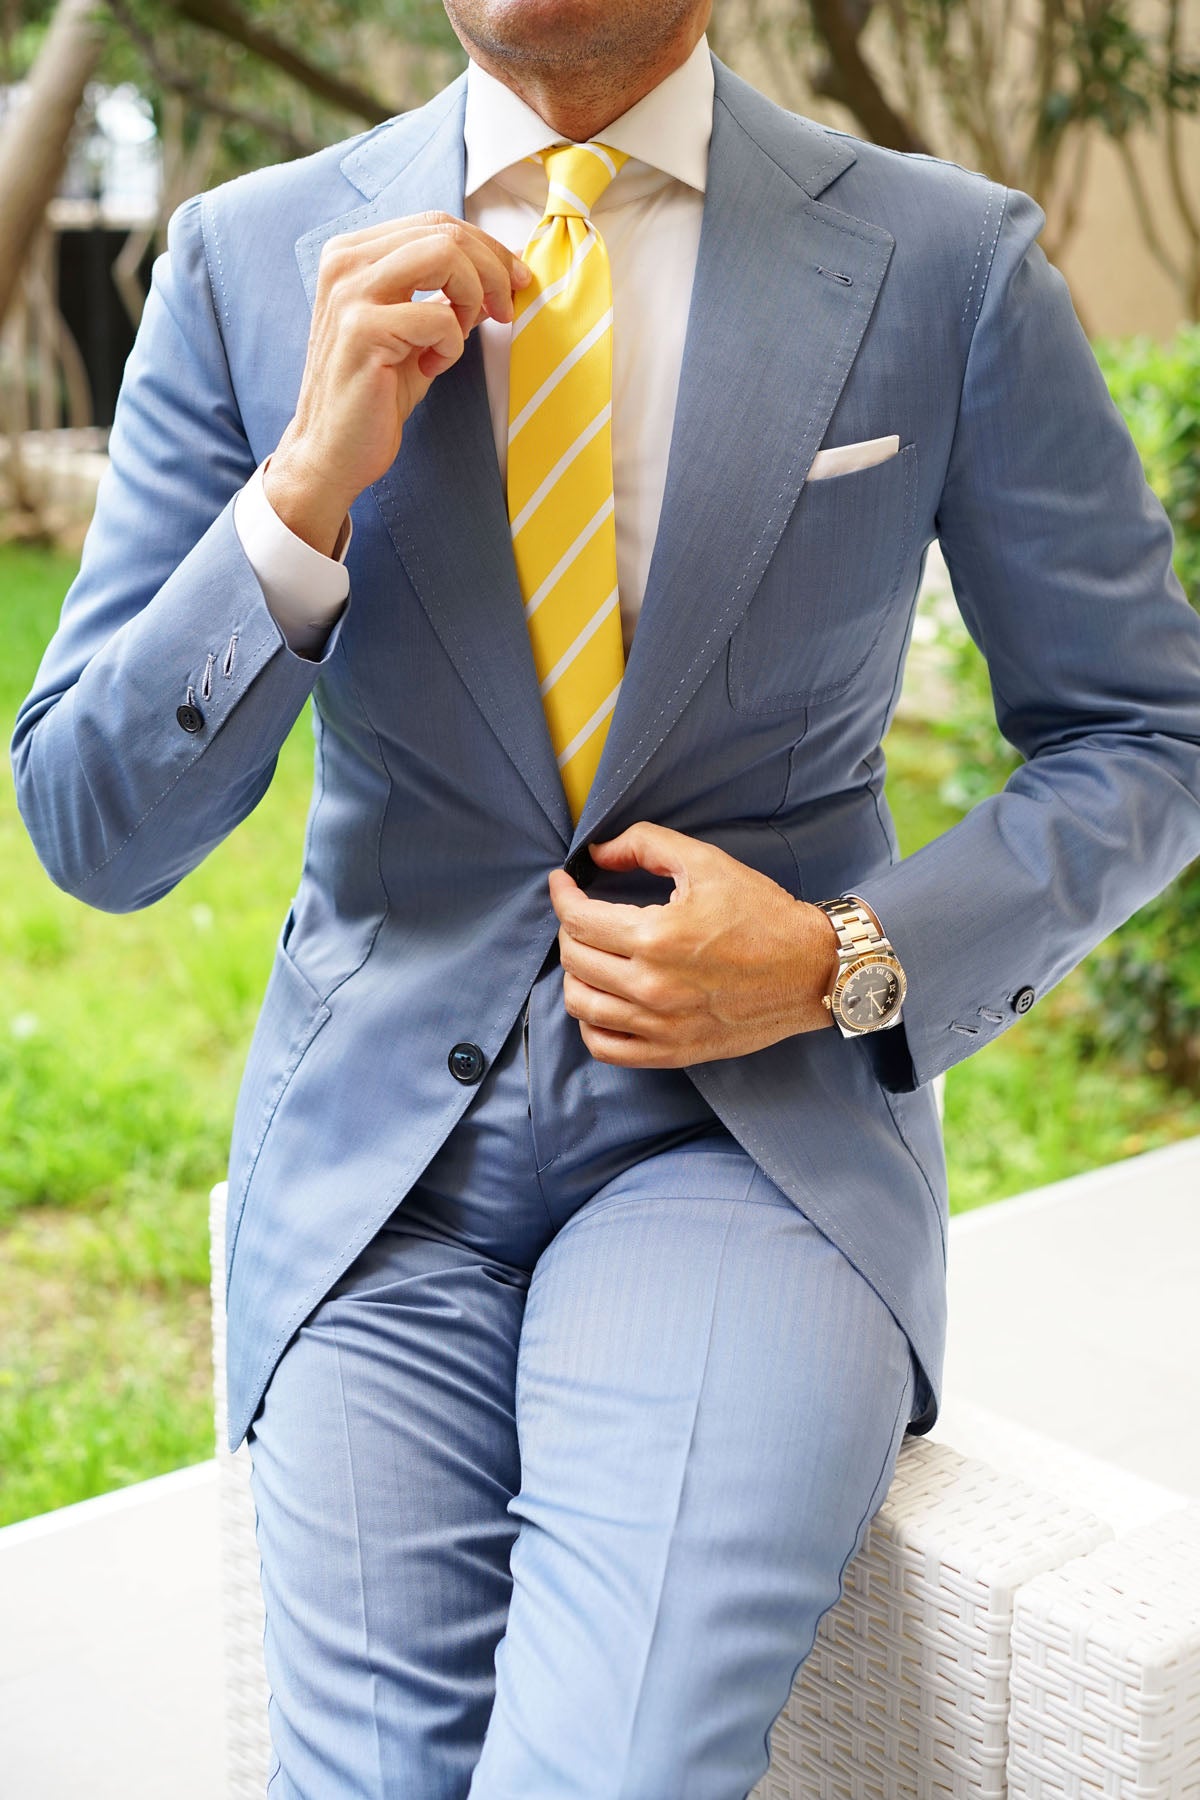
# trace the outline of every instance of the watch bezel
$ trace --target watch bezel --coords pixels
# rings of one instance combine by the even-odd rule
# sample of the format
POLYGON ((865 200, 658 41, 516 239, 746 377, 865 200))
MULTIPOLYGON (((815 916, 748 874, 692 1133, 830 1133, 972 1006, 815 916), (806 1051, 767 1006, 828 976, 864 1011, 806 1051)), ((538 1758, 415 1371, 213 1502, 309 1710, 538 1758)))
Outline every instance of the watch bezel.
POLYGON ((840 967, 830 996, 832 1014, 844 1030, 856 1036, 869 1034, 892 1027, 899 1021, 907 990, 907 982, 903 968, 895 954, 880 950, 863 952, 840 967), (881 1018, 866 1024, 850 1019, 842 1012, 841 1002, 845 989, 854 975, 864 970, 883 966, 895 975, 899 990, 899 996, 894 1006, 881 1018))

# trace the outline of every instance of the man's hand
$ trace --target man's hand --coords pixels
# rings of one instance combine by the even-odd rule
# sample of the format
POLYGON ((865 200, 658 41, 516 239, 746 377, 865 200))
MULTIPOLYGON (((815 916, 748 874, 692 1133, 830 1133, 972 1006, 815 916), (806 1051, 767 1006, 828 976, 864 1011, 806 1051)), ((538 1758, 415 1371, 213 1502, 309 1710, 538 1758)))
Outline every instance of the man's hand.
POLYGON ((435 378, 458 361, 470 331, 486 316, 506 323, 513 318, 513 294, 532 279, 525 265, 494 238, 448 214, 433 212, 330 238, 322 251, 309 343, 296 411, 266 469, 263 490, 285 525, 312 546, 330 555, 351 502, 388 469, 398 453, 404 424, 435 378), (431 292, 435 298, 413 301, 416 291, 431 292))
POLYGON ((820 1002, 833 985, 838 944, 830 919, 817 908, 796 900, 773 881, 714 847, 664 827, 639 822, 609 842, 590 846, 594 863, 606 870, 643 869, 675 880, 669 903, 644 907, 609 903, 589 897, 563 869, 550 873, 550 898, 560 922, 559 943, 567 1011, 579 1020, 585 1046, 600 1062, 647 1068, 678 1067, 745 1054, 791 1035, 830 1026, 831 1018, 820 1002))

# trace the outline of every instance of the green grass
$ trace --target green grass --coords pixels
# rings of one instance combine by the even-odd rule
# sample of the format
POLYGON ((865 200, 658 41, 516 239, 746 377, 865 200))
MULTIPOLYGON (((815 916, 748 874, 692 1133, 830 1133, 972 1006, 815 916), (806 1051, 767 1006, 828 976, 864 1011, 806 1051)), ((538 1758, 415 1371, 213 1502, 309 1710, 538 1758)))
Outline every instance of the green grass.
MULTIPOLYGON (((249 820, 183 886, 151 910, 118 918, 94 912, 56 890, 41 871, 16 813, 7 760, 0 776, 0 961, 6 976, 0 1008, 0 1250, 6 1275, 0 1290, 0 1524, 202 1458, 211 1452, 211 1408, 207 1342, 207 1192, 222 1177, 238 1077, 270 963, 273 941, 297 879, 311 770, 311 731, 303 717, 285 746, 270 793, 249 820)), ((27 690, 74 568, 66 559, 6 547, 0 554, 0 595, 9 653, 0 665, 0 725, 6 743, 16 707, 27 690)))
MULTIPOLYGON (((40 870, 17 817, 6 763, 0 778, 0 1141, 0 1524, 200 1459, 211 1450, 206 1221, 208 1188, 223 1174, 236 1087, 279 925, 298 875, 311 766, 311 732, 303 718, 285 746, 271 791, 252 817, 176 892, 147 912, 116 918, 92 912, 55 890, 40 870)), ((1079 988, 1069 980, 1002 1039, 950 1073, 947 1096, 947 1137, 954 1205, 959 1209, 1200 1131, 1200 1104, 1085 1059, 1086 1015, 1079 988)), ((73 569, 68 559, 3 548, 0 571, 7 654, 0 664, 0 724, 6 743, 12 717, 31 680, 73 569)), ((906 723, 890 740, 891 783, 904 848, 910 851, 954 822, 936 793, 952 752, 931 733, 906 723)))

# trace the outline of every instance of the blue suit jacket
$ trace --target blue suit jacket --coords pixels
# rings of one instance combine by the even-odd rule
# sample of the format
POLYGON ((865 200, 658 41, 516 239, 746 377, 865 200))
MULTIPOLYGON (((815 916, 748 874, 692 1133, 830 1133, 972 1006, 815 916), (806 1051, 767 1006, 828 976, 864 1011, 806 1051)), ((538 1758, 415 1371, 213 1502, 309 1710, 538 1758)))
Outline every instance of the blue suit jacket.
POLYGON ((862 892, 883 917, 911 980, 904 1030, 853 1043, 828 1030, 689 1072, 732 1133, 875 1285, 909 1334, 927 1379, 920 1429, 934 1418, 944 1331, 945 1177, 929 1079, 1004 1030, 1021 989, 1045 990, 1200 848, 1200 627, 1170 570, 1171 534, 1075 319, 1064 284, 1034 244, 1043 217, 1032 200, 951 164, 890 153, 784 113, 718 65, 710 175, 661 525, 626 679, 590 799, 573 832, 546 731, 514 570, 477 346, 436 383, 407 426, 397 463, 354 507, 350 608, 317 664, 284 647, 231 523, 231 497, 280 437, 298 395, 319 251, 330 235, 463 200, 462 81, 421 109, 310 159, 254 174, 187 203, 176 216, 129 366, 84 565, 17 727, 13 754, 23 815, 53 878, 98 907, 139 908, 165 893, 255 806, 309 693, 315 698, 316 774, 301 883, 283 932, 240 1095, 230 1169, 230 1436, 240 1439, 287 1339, 399 1201, 471 1099, 446 1066, 456 1040, 498 1052, 557 933, 545 875, 588 842, 646 817, 715 843, 807 899, 862 892), (1002 727, 1028 759, 1005 790, 920 854, 898 861, 879 747, 897 695, 924 553, 940 537, 966 621, 988 655, 1002 727), (817 448, 898 432, 902 449, 890 462, 804 486, 817 448), (175 716, 192 689, 204 725, 189 734, 175 716))

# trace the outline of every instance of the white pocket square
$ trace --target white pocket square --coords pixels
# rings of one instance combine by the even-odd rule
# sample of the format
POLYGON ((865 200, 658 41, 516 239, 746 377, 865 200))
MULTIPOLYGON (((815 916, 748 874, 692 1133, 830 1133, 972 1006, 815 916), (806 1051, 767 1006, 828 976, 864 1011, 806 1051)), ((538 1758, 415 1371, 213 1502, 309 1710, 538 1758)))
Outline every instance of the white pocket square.
POLYGON ((806 479, 810 481, 844 474, 873 466, 895 456, 899 450, 899 434, 890 435, 824 449, 817 452, 809 469, 806 479))

